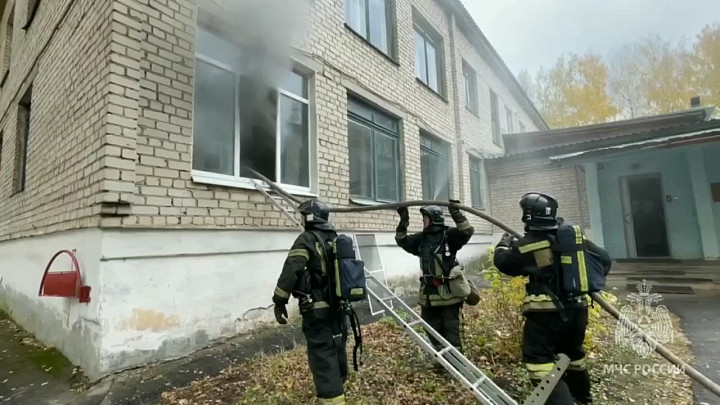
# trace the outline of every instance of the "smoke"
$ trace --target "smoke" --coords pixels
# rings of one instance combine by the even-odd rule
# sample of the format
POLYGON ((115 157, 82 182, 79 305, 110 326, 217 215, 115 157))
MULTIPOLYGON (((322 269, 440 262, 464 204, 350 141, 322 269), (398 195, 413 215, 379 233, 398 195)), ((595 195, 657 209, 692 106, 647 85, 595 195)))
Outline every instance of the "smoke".
MULTIPOLYGON (((240 95, 239 101, 242 133, 241 152, 241 162, 272 179, 275 179, 275 153, 276 143, 277 97, 276 89, 282 86, 292 68, 291 56, 294 45, 298 46, 306 37, 308 27, 309 5, 308 0, 223 0, 222 5, 222 20, 229 25, 230 32, 225 31, 240 48, 241 54, 239 64, 241 72, 240 95)), ((243 172, 243 176, 253 177, 250 173, 243 172)))

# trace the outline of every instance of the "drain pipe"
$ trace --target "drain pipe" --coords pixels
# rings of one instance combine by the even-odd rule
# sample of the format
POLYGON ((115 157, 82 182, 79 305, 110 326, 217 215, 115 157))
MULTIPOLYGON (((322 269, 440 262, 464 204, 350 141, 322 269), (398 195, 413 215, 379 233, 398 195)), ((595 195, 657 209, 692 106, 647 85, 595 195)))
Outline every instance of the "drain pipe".
MULTIPOLYGON (((648 335, 640 328, 628 319, 621 316, 620 312, 597 293, 591 293, 592 299, 617 320, 621 320, 627 327, 641 336, 646 342, 654 347, 656 352, 673 364, 684 370, 685 374, 706 388, 720 398, 720 386, 678 357, 664 346, 648 335)), ((329 211, 335 213, 352 213, 365 212, 404 207, 432 205, 457 208, 479 217, 518 237, 523 236, 498 220, 474 208, 446 201, 424 200, 382 204, 364 207, 330 207, 329 211)), ((273 182, 255 171, 257 176, 267 183, 274 191, 300 204, 300 202, 296 197, 292 196, 273 182)))

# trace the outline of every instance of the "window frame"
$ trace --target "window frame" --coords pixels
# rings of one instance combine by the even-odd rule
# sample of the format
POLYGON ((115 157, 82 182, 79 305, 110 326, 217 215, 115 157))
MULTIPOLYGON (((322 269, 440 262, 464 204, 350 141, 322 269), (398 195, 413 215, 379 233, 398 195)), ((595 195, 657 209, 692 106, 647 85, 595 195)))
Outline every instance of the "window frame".
MULTIPOLYGON (((347 116, 348 122, 352 120, 361 125, 368 127, 372 132, 371 144, 372 164, 372 196, 365 196, 352 194, 349 186, 348 193, 352 200, 385 203, 399 202, 403 199, 402 176, 402 135, 401 133, 402 123, 401 119, 377 106, 360 98, 352 96, 348 96, 348 105, 347 116), (377 151, 376 142, 376 132, 380 132, 380 136, 387 136, 392 138, 396 141, 397 169, 395 174, 397 187, 396 192, 397 200, 392 200, 384 199, 378 197, 377 151), (356 103, 360 104, 369 109, 374 113, 377 112, 394 119, 397 128, 395 133, 372 120, 372 121, 355 113, 350 110, 350 100, 356 103)), ((348 124, 348 158, 350 159, 352 153, 350 150, 349 143, 350 133, 348 124)), ((349 181, 351 181, 350 176, 353 174, 349 173, 349 181)))
POLYGON ((463 59, 462 64, 465 92, 465 108, 476 116, 479 116, 479 105, 478 88, 477 73, 468 62, 463 59))
POLYGON ((471 197, 471 206, 478 209, 485 209, 486 207, 484 185, 485 184, 484 171, 484 161, 480 158, 470 154, 468 155, 469 163, 469 174, 471 197), (479 194, 479 204, 476 204, 475 199, 476 197, 472 191, 473 190, 472 185, 476 179, 478 183, 477 186, 479 194), (473 174, 474 174, 478 177, 473 180, 473 174))
POLYGON ((507 133, 514 133, 514 114, 512 110, 507 106, 505 106, 506 116, 507 133))
MULTIPOLYGON (((275 166, 275 183, 279 185, 286 191, 294 195, 315 197, 317 184, 316 178, 317 172, 315 163, 317 147, 317 141, 315 115, 315 72, 293 60, 291 70, 303 76, 307 82, 307 99, 282 88, 275 88, 277 99, 276 127, 275 166), (309 186, 306 187, 282 183, 281 134, 281 99, 283 95, 307 105, 308 141, 308 166, 309 186)), ((256 182, 261 180, 241 176, 241 126, 240 108, 241 72, 236 72, 234 68, 226 64, 200 52, 196 46, 195 61, 199 60, 212 66, 235 75, 235 99, 239 101, 235 105, 234 128, 233 175, 224 174, 194 169, 191 156, 191 173, 192 181, 196 183, 246 189, 256 189, 256 182)), ((202 29, 223 38, 222 33, 210 28, 203 28, 198 25, 198 32, 202 29)), ((196 101, 193 97, 193 120, 196 120, 195 107, 196 101)), ((193 135, 193 147, 195 138, 193 135)))
POLYGON ((384 0, 386 13, 385 16, 387 31, 387 52, 383 50, 372 42, 370 38, 370 0, 366 0, 365 5, 365 25, 366 35, 355 29, 348 21, 348 12, 349 2, 346 0, 344 8, 345 16, 345 25, 347 29, 369 45, 374 49, 393 62, 397 64, 398 53, 397 46, 397 20, 395 11, 396 7, 396 0, 384 0))
POLYGON ((32 98, 33 88, 32 83, 25 92, 17 105, 16 147, 15 154, 15 175, 13 183, 13 193, 18 194, 24 192, 27 187, 27 176, 29 168, 29 149, 31 132, 32 106, 32 98))
MULTIPOLYGON (((422 174, 422 156, 424 151, 436 156, 444 157, 437 152, 423 145, 423 138, 427 138, 432 142, 446 147, 447 152, 446 159, 448 178, 448 199, 453 198, 454 186, 453 169, 452 148, 452 144, 445 140, 428 132, 421 130, 420 133, 420 144, 421 186, 421 190, 423 187, 424 177, 422 174)), ((422 194, 423 199, 434 199, 433 197, 429 197, 425 195, 423 189, 422 194)))
POLYGON ((526 129, 525 125, 521 122, 523 121, 518 121, 519 127, 519 129, 521 133, 525 133, 526 131, 526 129))
MULTIPOLYGON (((415 75, 417 80, 423 85, 444 99, 446 94, 445 73, 445 41, 441 34, 429 23, 413 9, 413 26, 414 32, 421 36, 423 39, 424 59, 427 83, 423 78, 419 78, 417 66, 415 68, 415 75), (433 89, 429 82, 428 56, 427 49, 428 42, 432 45, 435 50, 435 63, 437 75, 437 83, 438 89, 433 89)), ((415 54, 417 50, 414 43, 415 54)), ((415 60, 417 61, 417 54, 415 60)))

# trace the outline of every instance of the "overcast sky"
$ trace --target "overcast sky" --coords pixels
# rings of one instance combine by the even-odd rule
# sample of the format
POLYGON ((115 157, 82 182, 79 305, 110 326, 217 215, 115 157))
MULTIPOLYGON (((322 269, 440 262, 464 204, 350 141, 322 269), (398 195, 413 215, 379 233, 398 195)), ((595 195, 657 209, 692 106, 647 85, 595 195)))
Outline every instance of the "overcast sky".
POLYGON ((484 33, 515 75, 524 68, 533 73, 541 66, 550 67, 560 55, 572 52, 581 54, 590 51, 606 56, 610 56, 624 46, 652 35, 659 35, 664 39, 676 42, 685 36, 690 43, 705 25, 720 22, 720 0, 461 0, 473 16, 484 33))

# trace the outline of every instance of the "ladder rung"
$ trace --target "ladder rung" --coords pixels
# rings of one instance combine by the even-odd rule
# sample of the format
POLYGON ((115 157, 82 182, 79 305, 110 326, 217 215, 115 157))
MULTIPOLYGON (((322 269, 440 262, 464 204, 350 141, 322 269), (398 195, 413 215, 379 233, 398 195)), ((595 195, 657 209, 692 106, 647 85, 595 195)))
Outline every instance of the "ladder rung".
POLYGON ((486 379, 486 377, 484 376, 480 378, 473 384, 473 388, 478 388, 480 384, 482 384, 486 379))
POLYGON ((411 327, 421 323, 421 320, 416 320, 414 321, 413 321, 407 324, 408 327, 411 327))
POLYGON ((453 348, 451 347, 446 347, 438 352, 438 356, 442 356, 446 353, 450 351, 453 348))

